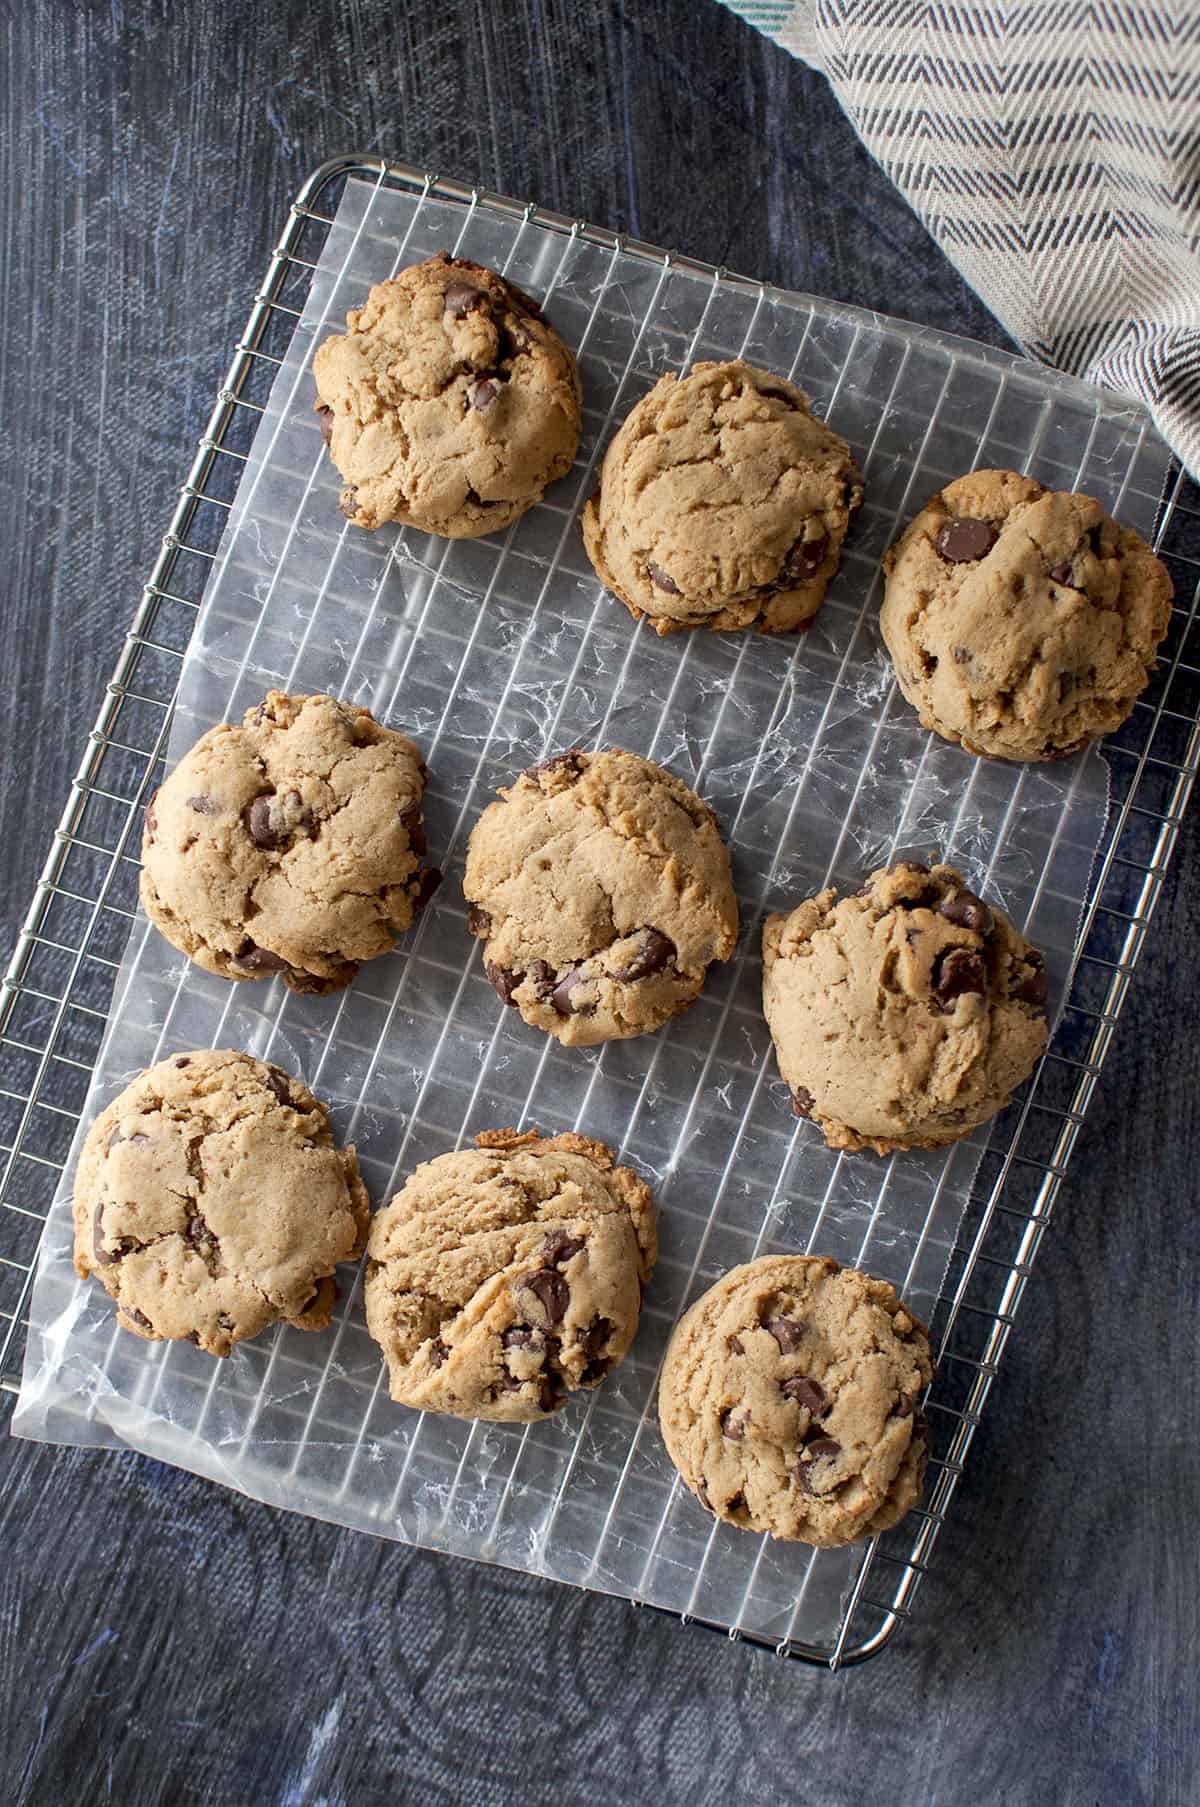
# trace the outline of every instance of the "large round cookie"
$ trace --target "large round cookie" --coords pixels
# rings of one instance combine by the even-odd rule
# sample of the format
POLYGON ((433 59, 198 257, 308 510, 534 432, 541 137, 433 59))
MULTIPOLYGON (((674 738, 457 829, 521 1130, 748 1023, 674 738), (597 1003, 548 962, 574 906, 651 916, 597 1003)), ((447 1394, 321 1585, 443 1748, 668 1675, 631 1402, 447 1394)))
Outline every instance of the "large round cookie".
POLYGON ((1046 985, 1043 956, 1022 938, 1002 911, 975 896, 952 866, 903 861, 873 873, 862 890, 839 901, 831 888, 784 914, 769 915, 763 931, 763 1003, 782 1075, 792 1090, 796 1114, 815 1119, 831 1148, 889 1150, 938 1146, 961 1138, 1003 1109, 1044 1048, 1046 985))
POLYGON ((580 386, 574 359, 532 299, 489 268, 442 253, 372 288, 363 306, 347 314, 347 333, 326 339, 313 358, 319 413, 332 460, 344 480, 341 509, 357 525, 373 529, 393 520, 450 538, 483 536, 503 529, 541 499, 547 485, 571 469, 580 433, 580 386))
POLYGON ((605 1145, 573 1133, 542 1139, 534 1132, 499 1130, 478 1135, 477 1148, 446 1154, 418 1167, 400 1192, 371 1224, 365 1292, 367 1323, 388 1361, 392 1398, 403 1405, 467 1418, 525 1422, 551 1415, 577 1388, 594 1386, 627 1353, 637 1327, 642 1290, 657 1257, 654 1213, 650 1190, 631 1170, 617 1166, 605 1145))
POLYGON ((531 1025, 570 1045, 586 1045, 653 1032, 698 996, 710 962, 727 959, 735 947, 738 919, 728 854, 711 810, 676 777, 644 758, 616 749, 602 752, 569 751, 528 769, 483 813, 470 838, 464 883, 471 931, 484 940, 484 968, 496 991, 531 1025))
POLYGON ((781 632, 799 629, 811 621, 836 570, 849 518, 862 500, 862 481, 847 444, 812 413, 808 399, 793 383, 741 361, 696 364, 687 376, 665 375, 633 409, 607 449, 598 492, 586 505, 582 522, 586 548, 599 577, 636 616, 648 615, 660 635, 691 626, 781 632))
POLYGON ((929 1435, 916 1401, 933 1376, 926 1328, 902 1305, 891 1285, 825 1258, 770 1255, 732 1270, 692 1305, 673 1332, 660 1382, 658 1416, 668 1451, 684 1482, 711 1513, 737 1526, 821 1547, 843 1545, 893 1526, 921 1497, 929 1435))
POLYGON ((1117 524, 1088 496, 1046 491, 1039 482, 1010 471, 981 470, 956 480, 926 505, 885 558, 886 588, 880 623, 902 693, 917 710, 923 726, 979 755, 1025 761, 1064 757, 1123 723, 1147 682, 1170 618, 1172 587, 1167 571, 1138 534, 1117 524))
POLYGON ((142 853, 141 900, 154 925, 197 964, 228 979, 258 979, 278 973, 293 990, 326 993, 349 983, 361 962, 389 952, 435 889, 441 874, 419 864, 426 850, 420 804, 427 775, 417 747, 404 736, 377 724, 368 711, 326 696, 294 697, 273 691, 236 726, 224 723, 204 734, 168 776, 147 809, 142 853))
POLYGON ((139 1075, 97 1118, 83 1144, 74 1185, 75 1267, 81 1278, 94 1275, 117 1302, 119 1323, 149 1340, 187 1339, 217 1357, 280 1319, 306 1331, 326 1328, 336 1295, 334 1267, 359 1255, 366 1237, 369 1207, 353 1147, 335 1148, 327 1112, 303 1084, 278 1068, 233 1051, 199 1051, 170 1057, 139 1075))

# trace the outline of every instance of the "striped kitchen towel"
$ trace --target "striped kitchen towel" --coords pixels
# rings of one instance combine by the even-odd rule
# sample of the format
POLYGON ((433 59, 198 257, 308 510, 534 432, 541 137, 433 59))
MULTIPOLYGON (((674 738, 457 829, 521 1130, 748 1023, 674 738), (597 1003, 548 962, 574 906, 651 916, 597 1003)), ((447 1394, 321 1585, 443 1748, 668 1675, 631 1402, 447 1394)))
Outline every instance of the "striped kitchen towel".
POLYGON ((1111 387, 1135 392, 1147 402, 1161 431, 1191 474, 1200 478, 1200 2, 1126 4, 1113 0, 1031 0, 1024 4, 961 0, 722 0, 732 9, 826 74, 857 132, 957 267, 1030 356, 1111 387))

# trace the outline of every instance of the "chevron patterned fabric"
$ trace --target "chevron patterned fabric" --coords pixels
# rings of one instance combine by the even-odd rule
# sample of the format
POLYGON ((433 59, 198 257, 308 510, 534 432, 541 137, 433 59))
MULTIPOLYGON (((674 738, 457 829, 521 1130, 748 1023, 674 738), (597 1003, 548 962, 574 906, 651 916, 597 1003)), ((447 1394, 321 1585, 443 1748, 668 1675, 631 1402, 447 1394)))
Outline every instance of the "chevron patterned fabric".
POLYGON ((1149 404, 1158 427, 1192 475, 1200 478, 1200 0, 1177 4, 1063 0, 1010 4, 905 0, 721 0, 827 76, 857 132, 958 268, 1030 356, 1113 388, 1135 392, 1149 404))

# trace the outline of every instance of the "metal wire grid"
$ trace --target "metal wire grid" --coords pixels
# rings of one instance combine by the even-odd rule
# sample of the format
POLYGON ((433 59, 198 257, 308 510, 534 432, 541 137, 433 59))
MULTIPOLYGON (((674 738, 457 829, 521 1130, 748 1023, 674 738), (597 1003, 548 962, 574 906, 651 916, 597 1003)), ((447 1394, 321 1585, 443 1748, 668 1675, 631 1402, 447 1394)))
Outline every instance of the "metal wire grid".
MULTIPOLYGON (((474 206, 479 200, 594 242, 666 262, 659 251, 376 160, 347 157, 314 173, 296 201, 201 443, 94 729, 5 982, 0 1034, 13 1082, 0 1089, 4 1141, 0 1193, 0 1365, 4 1387, 16 1390, 16 1362, 38 1232, 55 1189, 96 1055, 121 948, 135 911, 137 861, 127 849, 163 757, 180 666, 203 585, 264 398, 281 360, 268 346, 289 335, 315 264, 313 256, 329 227, 333 188, 347 174, 474 206)), ((897 1532, 866 1547, 832 1650, 785 1640, 780 1650, 833 1666, 877 1651, 908 1611, 950 1501, 1147 931, 1200 755, 1200 638, 1195 631, 1200 569, 1200 526, 1193 495, 1178 477, 1161 519, 1158 547, 1174 567, 1178 604, 1160 675, 1122 734, 1109 743, 1115 803, 1083 929, 1082 951, 1067 1017, 1020 1109, 1010 1113, 987 1158, 939 1300, 940 1373, 929 1407, 946 1422, 926 1507, 897 1532)), ((731 284, 743 281, 676 259, 674 263, 731 284)))

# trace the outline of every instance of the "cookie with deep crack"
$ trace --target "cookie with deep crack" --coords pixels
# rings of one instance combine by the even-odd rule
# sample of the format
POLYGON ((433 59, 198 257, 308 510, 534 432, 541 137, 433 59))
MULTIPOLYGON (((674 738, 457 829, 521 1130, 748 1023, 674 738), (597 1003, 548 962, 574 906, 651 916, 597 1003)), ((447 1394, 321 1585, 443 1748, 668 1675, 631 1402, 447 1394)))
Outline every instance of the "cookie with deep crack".
POLYGON ((766 920, 763 933, 763 1004, 782 1076, 792 1090, 795 1112, 818 1123, 830 1148, 878 1151, 937 1147, 964 1137, 1006 1107, 1016 1086, 1026 1080, 1046 1043, 1046 979, 1043 956, 1020 935, 1003 911, 975 895, 955 868, 905 860, 874 872, 861 890, 839 900, 832 888, 766 920))
POLYGON ((336 1148, 327 1111, 301 1082, 279 1068, 234 1051, 198 1051, 171 1057, 143 1072, 96 1118, 81 1150, 74 1186, 75 1266, 80 1278, 96 1277, 117 1303, 119 1324, 148 1340, 188 1340, 214 1356, 227 1356, 233 1345, 280 1321, 308 1330, 325 1329, 336 1297, 335 1267, 361 1254, 370 1210, 353 1147, 336 1148))
POLYGON ((476 1148, 446 1154, 421 1165, 371 1225, 364 1292, 368 1327, 386 1356, 392 1399, 406 1406, 468 1418, 524 1423, 551 1415, 576 1389, 594 1387, 627 1354, 637 1327, 642 1291, 655 1263, 656 1235, 652 1198, 645 1183, 598 1142, 574 1133, 545 1138, 531 1131, 500 1130, 479 1134, 476 1148))
POLYGON ((1146 686, 1170 620, 1172 585, 1166 568, 1137 533, 1112 521, 1095 500, 1083 494, 1048 491, 1034 479, 1007 470, 978 470, 951 483, 925 506, 885 558, 886 588, 880 623, 902 693, 918 712, 923 726, 977 755, 1033 762, 1067 756, 1121 725, 1146 686))
POLYGON ((376 722, 368 710, 325 696, 292 697, 274 690, 237 725, 223 723, 204 734, 167 777, 147 808, 142 851, 141 900, 154 926, 199 966, 232 980, 279 976, 294 990, 324 994, 349 984, 360 963, 390 952, 436 889, 441 873, 421 863, 426 851, 420 806, 427 773, 414 742, 376 722))
POLYGON ((836 570, 849 521, 862 499, 862 481, 848 445, 812 412, 808 398, 795 384, 740 360, 697 364, 685 375, 666 374, 633 409, 606 450, 599 489, 584 508, 583 531, 587 552, 600 579, 636 616, 649 616, 658 634, 695 627, 780 633, 809 625, 836 570))
POLYGON ((917 1401, 933 1375, 928 1332, 887 1283, 821 1257, 767 1256, 732 1270, 692 1305, 673 1332, 660 1381, 658 1417, 668 1451, 684 1482, 710 1513, 739 1527, 820 1547, 839 1546, 873 1535, 897 1523, 921 1498, 929 1445, 928 1428, 917 1401))
POLYGON ((728 959, 736 943, 738 917, 728 853, 711 809, 675 776, 642 757, 617 749, 595 752, 576 749, 545 760, 524 772, 483 813, 470 836, 464 881, 470 931, 483 940, 484 971, 500 997, 530 1024, 568 1045, 586 1045, 653 1032, 695 1000, 712 961, 728 959))
POLYGON ((575 359, 528 295, 487 267, 441 253, 372 288, 364 304, 347 315, 347 332, 325 340, 313 358, 318 411, 331 458, 344 481, 341 511, 357 525, 374 529, 392 520, 449 538, 474 537, 501 531, 541 499, 547 486, 570 470, 579 441, 581 394, 575 359))

